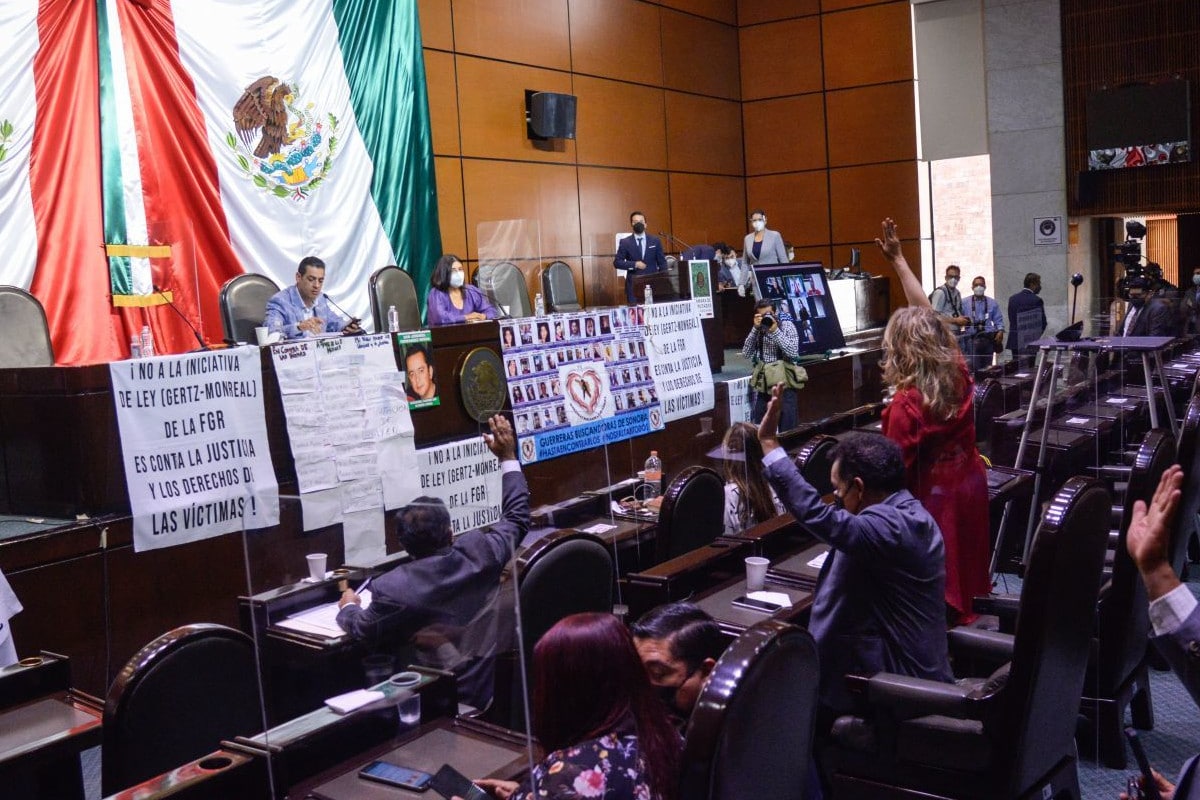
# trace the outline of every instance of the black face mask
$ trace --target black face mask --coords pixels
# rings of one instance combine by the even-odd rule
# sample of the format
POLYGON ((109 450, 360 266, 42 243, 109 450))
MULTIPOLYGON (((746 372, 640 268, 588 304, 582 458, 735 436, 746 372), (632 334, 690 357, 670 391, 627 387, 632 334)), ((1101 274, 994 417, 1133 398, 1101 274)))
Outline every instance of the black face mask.
POLYGON ((840 510, 845 510, 845 506, 843 498, 839 495, 835 495, 832 504, 834 507, 840 510))
POLYGON ((1130 297, 1129 302, 1132 307, 1136 309, 1139 309, 1144 306, 1145 302, 1145 297, 1130 297))
POLYGON ((675 703, 675 697, 682 685, 674 686, 655 686, 657 692, 669 711, 673 713, 678 713, 675 703))
POLYGON ((1032 291, 1035 295, 1039 295, 1042 289, 1041 285, 1039 284, 1032 287, 1032 291))
POLYGON ((632 227, 635 234, 643 234, 645 231, 645 224, 642 222, 635 222, 632 227))

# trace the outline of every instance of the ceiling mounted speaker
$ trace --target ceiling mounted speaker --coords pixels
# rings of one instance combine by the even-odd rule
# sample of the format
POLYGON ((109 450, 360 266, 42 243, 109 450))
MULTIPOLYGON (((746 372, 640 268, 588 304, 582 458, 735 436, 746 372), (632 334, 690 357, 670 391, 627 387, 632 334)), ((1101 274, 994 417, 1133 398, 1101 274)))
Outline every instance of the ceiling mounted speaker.
POLYGON ((532 140, 563 139, 575 139, 577 96, 566 94, 526 90, 526 117, 528 138, 532 140))

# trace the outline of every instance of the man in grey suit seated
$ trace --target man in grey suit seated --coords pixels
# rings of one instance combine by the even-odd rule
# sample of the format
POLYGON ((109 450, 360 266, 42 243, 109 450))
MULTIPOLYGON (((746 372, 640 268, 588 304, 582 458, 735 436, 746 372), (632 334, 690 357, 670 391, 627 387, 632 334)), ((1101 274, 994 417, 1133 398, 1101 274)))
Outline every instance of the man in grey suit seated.
MULTIPOLYGON (((1188 586, 1182 582, 1172 566, 1169 552, 1172 521, 1180 499, 1184 472, 1175 464, 1164 473, 1149 506, 1141 501, 1136 502, 1127 536, 1127 548, 1146 586, 1149 602, 1149 615, 1154 634, 1152 640, 1197 704, 1200 705, 1200 607, 1188 586)), ((1200 800, 1200 781, 1196 777, 1198 757, 1194 756, 1185 763, 1174 786, 1159 773, 1154 773, 1160 797, 1182 800, 1200 800)))
POLYGON ((348 589, 339 601, 338 625, 358 639, 410 647, 418 661, 454 671, 459 679, 459 701, 482 709, 490 703, 493 690, 494 659, 499 629, 497 599, 501 574, 530 525, 529 490, 517 459, 514 433, 506 418, 498 414, 489 420, 491 435, 484 435, 488 446, 501 462, 502 478, 501 519, 490 526, 469 531, 453 539, 449 513, 441 499, 423 496, 389 515, 389 523, 397 526, 400 541, 412 559, 373 580, 369 607, 362 609, 360 596, 348 589))
POLYGON ((820 573, 808 628, 817 645, 821 669, 820 697, 826 712, 847 712, 853 705, 843 677, 847 674, 872 675, 881 671, 946 682, 953 680, 949 665, 944 610, 945 562, 943 537, 931 515, 905 487, 906 475, 902 454, 895 442, 877 434, 854 434, 842 439, 831 455, 835 502, 831 505, 808 483, 780 444, 777 435, 782 385, 777 385, 758 430, 767 477, 784 506, 807 532, 832 546, 820 573))

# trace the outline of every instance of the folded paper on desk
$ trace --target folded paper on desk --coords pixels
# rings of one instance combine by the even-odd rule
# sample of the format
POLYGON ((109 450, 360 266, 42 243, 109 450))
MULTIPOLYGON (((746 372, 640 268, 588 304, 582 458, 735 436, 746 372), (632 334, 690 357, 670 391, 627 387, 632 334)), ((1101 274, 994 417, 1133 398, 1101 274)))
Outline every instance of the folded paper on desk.
MULTIPOLYGON (((346 635, 338 625, 336 619, 339 610, 337 600, 329 603, 323 604, 292 615, 275 624, 279 627, 305 633, 334 638, 346 635)), ((361 606, 365 611, 371 604, 371 594, 369 590, 364 590, 359 596, 361 600, 361 606)))
POLYGON ((807 565, 812 568, 820 570, 823 566, 828 555, 829 551, 827 550, 807 562, 807 565))
POLYGON ((778 605, 782 607, 791 607, 793 604, 788 594, 782 592, 762 591, 749 592, 746 596, 752 600, 757 600, 778 605))
POLYGON ((605 523, 597 523, 585 528, 581 529, 582 532, 597 535, 606 533, 617 528, 619 526, 605 523))
POLYGON ((345 693, 325 700, 325 704, 334 711, 340 714, 346 714, 366 706, 386 699, 385 692, 361 689, 345 693))

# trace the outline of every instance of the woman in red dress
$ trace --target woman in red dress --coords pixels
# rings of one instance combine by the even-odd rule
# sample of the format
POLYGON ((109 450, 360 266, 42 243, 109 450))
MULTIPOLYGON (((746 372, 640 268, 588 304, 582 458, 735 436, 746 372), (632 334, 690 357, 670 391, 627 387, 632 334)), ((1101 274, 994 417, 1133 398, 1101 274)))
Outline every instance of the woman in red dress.
POLYGON ((945 544, 947 617, 952 625, 971 621, 975 616, 971 609, 972 598, 990 592, 989 558, 990 542, 987 483, 984 464, 976 447, 972 382, 955 338, 944 319, 933 310, 919 282, 903 256, 893 221, 884 221, 884 237, 876 243, 894 267, 904 287, 909 306, 896 311, 889 320, 883 339, 885 354, 882 378, 894 394, 883 414, 883 432, 902 448, 908 474, 908 487, 939 524, 945 544))

